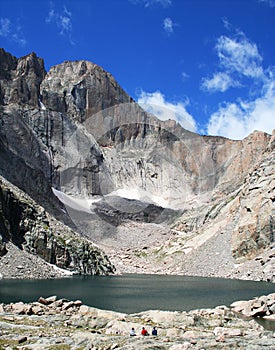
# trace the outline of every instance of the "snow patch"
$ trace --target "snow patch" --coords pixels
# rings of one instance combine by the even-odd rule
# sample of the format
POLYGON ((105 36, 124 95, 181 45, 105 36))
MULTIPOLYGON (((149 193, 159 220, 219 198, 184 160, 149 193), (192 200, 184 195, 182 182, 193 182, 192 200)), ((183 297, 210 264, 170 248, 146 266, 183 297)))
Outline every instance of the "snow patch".
POLYGON ((42 110, 46 110, 46 108, 44 104, 43 104, 41 100, 39 100, 40 107, 42 110))
POLYGON ((157 196, 149 192, 142 189, 135 187, 137 188, 130 189, 124 188, 118 189, 106 195, 107 196, 117 196, 128 199, 138 200, 143 202, 148 203, 154 204, 165 208, 168 207, 169 202, 163 198, 159 196, 157 196))
POLYGON ((72 276, 78 273, 76 272, 78 271, 71 271, 63 269, 53 264, 51 264, 47 262, 47 266, 48 265, 54 269, 52 270, 54 270, 61 273, 62 274, 66 276, 72 276))
POLYGON ((116 196, 121 198, 128 199, 137 200, 147 204, 153 204, 159 206, 163 208, 169 208, 169 202, 163 198, 155 195, 147 191, 137 188, 130 189, 126 188, 121 188, 102 196, 97 196, 93 198, 91 197, 79 197, 68 195, 61 191, 51 188, 54 194, 64 205, 69 207, 75 210, 94 214, 93 208, 93 204, 102 200, 107 197, 116 196))
POLYGON ((89 213, 95 213, 90 209, 92 208, 92 204, 101 200, 103 198, 89 199, 70 196, 60 191, 53 188, 52 189, 52 190, 54 194, 64 205, 68 206, 73 209, 79 211, 81 211, 89 213))

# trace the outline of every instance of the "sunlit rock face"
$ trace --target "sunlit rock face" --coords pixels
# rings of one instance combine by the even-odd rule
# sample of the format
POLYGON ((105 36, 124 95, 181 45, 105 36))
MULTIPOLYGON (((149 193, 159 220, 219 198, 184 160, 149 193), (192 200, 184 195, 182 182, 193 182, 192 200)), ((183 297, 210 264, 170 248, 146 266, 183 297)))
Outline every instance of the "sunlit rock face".
MULTIPOLYGON (((177 231, 193 238, 211 231, 206 241, 223 230, 221 222, 226 218, 226 229, 232 237, 229 250, 235 259, 250 258, 272 243, 272 231, 274 187, 272 180, 274 137, 262 132, 256 131, 243 140, 233 141, 222 137, 197 135, 184 129, 173 120, 161 121, 138 106, 117 83, 113 76, 97 65, 86 61, 65 62, 52 68, 46 74, 42 60, 33 53, 18 59, 1 49, 0 54, 0 174, 28 194, 58 218, 75 224, 80 231, 91 239, 106 237, 118 239, 118 232, 125 222, 165 223, 177 231), (253 181, 260 183, 261 189, 250 189, 243 187, 253 181), (60 199, 67 214, 60 211, 60 199), (265 168, 265 161, 269 164, 269 174, 265 168), (265 203, 267 192, 271 198, 265 203)), ((186 252, 191 252, 204 242, 203 238, 196 238, 201 244, 192 243, 186 238, 182 244, 182 236, 174 237, 185 260, 186 252)), ((169 244, 162 242, 164 254, 169 254, 169 244)), ((133 230, 130 234, 139 236, 133 230)))

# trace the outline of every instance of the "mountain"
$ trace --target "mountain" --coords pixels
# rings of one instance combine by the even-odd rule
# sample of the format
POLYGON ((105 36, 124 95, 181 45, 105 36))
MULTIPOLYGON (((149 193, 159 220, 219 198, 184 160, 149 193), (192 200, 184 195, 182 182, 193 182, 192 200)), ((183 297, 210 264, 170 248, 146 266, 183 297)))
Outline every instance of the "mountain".
MULTIPOLYGON (((256 131, 243 140, 234 141, 221 137, 203 136, 187 131, 174 121, 170 120, 163 122, 143 110, 119 85, 112 76, 97 65, 86 61, 65 62, 45 71, 43 60, 33 53, 19 59, 0 49, 0 174, 3 178, 3 183, 10 183, 11 191, 26 195, 56 221, 54 225, 65 225, 74 231, 76 235, 87 242, 94 242, 105 251, 119 271, 171 273, 265 279, 272 280, 274 220, 274 136, 256 131)), ((6 234, 1 230, 4 257, 9 242, 32 255, 32 250, 27 247, 28 228, 21 230, 21 244, 12 239, 14 228, 3 223, 12 219, 2 214, 0 218, 0 227, 6 227, 6 234)), ((101 271, 109 272, 114 271, 106 256, 106 267, 101 271)), ((1 196, 2 209, 6 207, 6 198, 1 196)), ((40 254, 36 253, 45 260, 44 251, 40 254)), ((21 226, 22 218, 17 225, 21 226)))

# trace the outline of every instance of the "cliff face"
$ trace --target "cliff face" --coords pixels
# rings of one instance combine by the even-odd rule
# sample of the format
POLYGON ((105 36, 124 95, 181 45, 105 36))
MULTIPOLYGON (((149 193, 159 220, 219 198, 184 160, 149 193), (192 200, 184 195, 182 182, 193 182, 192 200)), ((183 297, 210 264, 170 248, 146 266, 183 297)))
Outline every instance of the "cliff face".
MULTIPOLYGON (((44 208, 38 205, 27 195, 0 177, 0 228, 1 236, 0 247, 2 256, 7 253, 6 243, 10 242, 21 250, 37 256, 41 258, 45 261, 62 269, 70 271, 76 274, 84 274, 95 275, 112 273, 116 270, 105 255, 89 241, 78 235, 71 229, 58 221, 46 212, 44 208)), ((24 265, 19 269, 24 271, 24 265)), ((15 260, 14 264, 18 263, 15 260)))
POLYGON ((5 105, 18 104, 22 106, 26 104, 30 106, 35 107, 39 105, 39 94, 40 85, 45 76, 44 61, 40 58, 37 57, 35 53, 31 53, 30 55, 17 59, 2 49, 0 49, 0 59, 1 63, 0 74, 0 86, 1 90, 0 97, 0 101, 1 105, 5 105))
MULTIPOLYGON (((98 243, 107 240, 111 246, 125 236, 139 240, 139 234, 127 230, 125 223, 165 223, 173 226, 177 231, 203 242, 202 234, 216 226, 216 219, 222 209, 223 216, 228 218, 228 229, 232 238, 231 248, 234 258, 250 258, 273 243, 271 239, 264 239, 264 243, 245 245, 248 230, 250 238, 262 242, 259 232, 268 227, 273 233, 274 227, 270 223, 274 218, 272 200, 266 208, 266 215, 262 216, 262 205, 248 199, 257 192, 246 192, 242 186, 253 179, 253 169, 272 157, 273 138, 266 133, 254 132, 243 140, 235 141, 220 137, 201 136, 185 130, 173 121, 162 122, 144 111, 126 94, 111 75, 95 64, 85 61, 65 62, 52 68, 46 73, 41 59, 33 53, 18 59, 0 49, 0 174, 29 195, 55 217, 71 225, 75 224, 78 231, 90 239, 96 239, 98 243), (260 225, 248 226, 241 219, 233 231, 235 215, 243 217, 240 207, 230 208, 224 203, 230 198, 241 192, 238 202, 243 203, 247 200, 255 204, 249 213, 254 213, 253 223, 262 220, 260 225), (55 192, 65 205, 67 214, 60 210, 62 206, 52 191, 52 187, 61 192, 55 192)), ((258 180, 261 184, 262 175, 268 177, 263 186, 273 196, 272 165, 267 175, 264 164, 258 180)), ((3 230, 2 236, 7 236, 11 228, 3 230)), ((163 241, 165 253, 168 245, 163 241)), ((158 237, 157 229, 153 236, 158 237)), ((271 232, 264 235, 272 237, 271 232)))
MULTIPOLYGON (((14 154, 16 164, 23 160, 27 172, 34 168, 37 177, 37 169, 41 172, 38 186, 39 192, 48 194, 48 185, 60 188, 60 175, 65 182, 70 177, 70 187, 75 187, 72 193, 83 193, 84 189, 76 188, 73 182, 84 183, 84 177, 89 176, 85 191, 90 194, 98 194, 106 188, 105 192, 125 186, 132 188, 136 186, 157 195, 163 195, 163 188, 169 189, 165 195, 168 201, 175 196, 181 198, 184 186, 185 199, 189 199, 198 193, 216 190, 229 191, 240 184, 252 165, 260 159, 268 144, 270 135, 259 132, 251 135, 242 141, 233 141, 219 137, 202 137, 184 130, 178 125, 172 122, 162 122, 142 111, 120 87, 111 75, 96 65, 86 61, 66 62, 52 68, 45 74, 42 60, 31 54, 18 60, 1 50, 1 93, 2 97, 1 130, 2 149, 6 154, 6 158, 10 158, 10 152, 14 154), (73 175, 70 170, 83 175, 73 175), (106 178, 106 184, 101 182, 106 178), (136 151, 135 157, 131 156, 136 151)), ((18 179, 15 183, 29 193, 32 186, 18 179)), ((2 166, 2 173, 14 181, 14 174, 8 175, 9 163, 2 166)))
MULTIPOLYGON (((240 193, 238 199, 238 211, 239 219, 237 224, 233 230, 232 237, 232 252, 234 257, 241 260, 253 257, 260 251, 262 251, 274 243, 275 225, 274 219, 275 209, 274 205, 275 199, 275 195, 274 191, 275 187, 275 152, 273 148, 273 152, 263 159, 245 179, 240 193)), ((231 216, 237 214, 231 211, 231 216)))

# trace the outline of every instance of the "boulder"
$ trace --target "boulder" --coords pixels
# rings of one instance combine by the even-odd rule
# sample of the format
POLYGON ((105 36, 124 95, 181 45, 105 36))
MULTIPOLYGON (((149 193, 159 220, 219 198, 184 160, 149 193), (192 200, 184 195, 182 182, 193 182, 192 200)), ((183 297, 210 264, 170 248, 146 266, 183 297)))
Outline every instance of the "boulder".
POLYGON ((265 304, 257 308, 253 308, 248 316, 257 317, 262 317, 266 315, 268 310, 267 304, 266 306, 265 304))
POLYGON ((86 305, 81 305, 79 309, 79 313, 84 314, 88 314, 90 311, 90 307, 86 305))
POLYGON ((24 337, 20 337, 18 340, 18 344, 21 344, 27 341, 28 340, 26 336, 22 336, 24 337))
POLYGON ((79 307, 83 304, 81 300, 78 300, 74 301, 74 306, 79 307))
POLYGON ((69 302, 65 302, 62 306, 62 310, 67 310, 75 306, 74 301, 67 301, 69 302))
POLYGON ((42 304, 47 306, 48 305, 51 303, 50 301, 41 296, 40 298, 39 296, 38 302, 42 304))
POLYGON ((56 302, 57 298, 57 296, 51 296, 44 299, 48 302, 48 305, 54 302, 56 302))
POLYGON ((275 309, 275 306, 274 293, 266 296, 261 296, 261 297, 246 301, 239 301, 235 302, 230 305, 232 311, 239 313, 247 317, 263 317, 274 313, 275 309))
POLYGON ((11 306, 13 313, 18 314, 25 314, 26 308, 25 304, 22 302, 18 302, 11 305, 11 306))
POLYGON ((40 305, 35 304, 37 305, 32 305, 32 311, 34 315, 41 315, 45 313, 45 309, 40 305))

